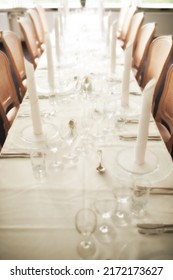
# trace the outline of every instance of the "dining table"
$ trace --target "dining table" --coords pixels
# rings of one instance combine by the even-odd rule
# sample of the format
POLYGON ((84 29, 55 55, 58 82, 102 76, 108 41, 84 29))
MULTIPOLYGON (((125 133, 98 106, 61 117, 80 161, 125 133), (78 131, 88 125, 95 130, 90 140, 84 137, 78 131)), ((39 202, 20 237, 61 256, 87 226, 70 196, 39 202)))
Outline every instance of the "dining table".
POLYGON ((60 24, 61 29, 57 38, 54 31, 50 35, 51 48, 53 64, 48 64, 48 57, 46 48, 39 60, 32 82, 35 84, 37 109, 40 117, 39 132, 34 129, 35 122, 31 99, 30 85, 21 105, 17 115, 11 127, 1 151, 0 162, 0 260, 78 260, 86 258, 96 260, 173 260, 173 165, 171 157, 160 134, 152 114, 150 116, 145 157, 150 168, 144 168, 141 164, 138 169, 133 169, 135 151, 138 135, 139 123, 143 99, 143 93, 135 78, 131 68, 128 83, 128 102, 127 106, 122 106, 122 87, 125 64, 125 51, 120 48, 118 40, 116 42, 116 61, 113 72, 111 66, 111 30, 109 45, 107 41, 107 14, 101 19, 97 9, 89 9, 87 7, 68 12, 60 24), (80 209, 91 209, 97 218, 95 227, 91 235, 96 248, 95 252, 91 255, 82 257, 77 249, 82 236, 76 225, 76 216, 80 209), (141 215, 134 215, 131 206, 131 200, 135 179, 147 179, 150 185, 146 211, 141 215), (97 228, 103 217, 96 207, 96 202, 102 192, 104 199, 109 198, 108 204, 104 204, 101 210, 110 212, 107 218, 113 229, 113 234, 110 239, 100 240, 97 234, 97 228), (38 174, 33 173, 32 156, 36 151, 44 155, 44 171, 38 174), (116 218, 117 211, 122 211, 118 207, 125 209, 128 218, 126 223, 120 224, 116 218), (53 75, 54 87, 50 86, 51 75, 53 75), (49 73, 51 66, 54 72, 49 73))

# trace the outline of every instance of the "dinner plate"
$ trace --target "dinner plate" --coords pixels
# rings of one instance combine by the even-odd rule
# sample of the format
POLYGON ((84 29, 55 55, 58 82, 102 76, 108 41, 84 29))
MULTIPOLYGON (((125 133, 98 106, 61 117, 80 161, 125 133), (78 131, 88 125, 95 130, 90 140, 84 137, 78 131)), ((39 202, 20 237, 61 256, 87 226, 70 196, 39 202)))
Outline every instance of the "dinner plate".
POLYGON ((122 248, 118 257, 118 259, 125 260, 135 260, 133 259, 140 260, 173 260, 173 244, 172 239, 173 241, 173 235, 171 234, 163 234, 165 235, 151 236, 140 236, 125 244, 122 248))
POLYGON ((46 136, 46 139, 51 139, 57 135, 58 133, 57 127, 53 124, 49 123, 47 123, 43 125, 43 134, 39 135, 35 135, 34 133, 32 124, 29 124, 21 129, 21 139, 29 143, 37 143, 44 142, 46 136))
POLYGON ((134 147, 125 148, 121 148, 117 153, 115 160, 115 165, 121 170, 126 173, 131 174, 134 176, 143 175, 143 176, 147 176, 147 179, 150 180, 151 184, 153 185, 164 182, 170 176, 173 171, 172 159, 170 155, 167 153, 165 153, 165 148, 155 146, 151 146, 146 152, 147 158, 146 164, 144 164, 144 170, 142 166, 136 165, 136 170, 134 170, 135 168, 135 164, 133 160, 134 158, 134 147), (164 163, 167 162, 167 164, 164 163))
MULTIPOLYGON (((65 79, 60 76, 59 77, 56 73, 55 78, 55 91, 58 97, 59 96, 64 96, 73 94, 75 89, 76 83, 76 81, 75 76, 69 77, 69 74, 64 73, 64 75, 67 75, 67 78, 65 79)), ((38 95, 42 95, 44 94, 47 96, 49 96, 49 92, 50 92, 48 80, 46 71, 43 71, 43 73, 41 72, 36 78, 37 91, 38 95)))

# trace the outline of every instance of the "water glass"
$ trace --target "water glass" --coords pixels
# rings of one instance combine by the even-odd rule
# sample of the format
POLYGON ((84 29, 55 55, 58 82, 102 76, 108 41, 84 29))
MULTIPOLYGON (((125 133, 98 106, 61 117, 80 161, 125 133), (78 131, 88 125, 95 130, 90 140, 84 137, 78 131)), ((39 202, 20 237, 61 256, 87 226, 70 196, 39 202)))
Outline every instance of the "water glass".
POLYGON ((41 151, 33 151, 30 155, 31 161, 34 177, 41 182, 44 182, 46 179, 46 169, 45 156, 45 152, 41 151))
POLYGON ((132 199, 132 203, 131 207, 132 213, 133 214, 138 217, 141 217, 145 215, 147 208, 149 198, 150 188, 150 182, 146 179, 142 178, 138 178, 140 179, 135 180, 133 190, 132 199))
POLYGON ((91 235, 93 234, 96 228, 97 224, 97 218, 95 213, 92 209, 86 208, 85 208, 78 211, 75 217, 75 227, 79 234, 81 234, 82 238, 82 239, 77 246, 77 250, 79 254, 83 259, 87 259, 93 257, 96 252, 96 245, 91 235))

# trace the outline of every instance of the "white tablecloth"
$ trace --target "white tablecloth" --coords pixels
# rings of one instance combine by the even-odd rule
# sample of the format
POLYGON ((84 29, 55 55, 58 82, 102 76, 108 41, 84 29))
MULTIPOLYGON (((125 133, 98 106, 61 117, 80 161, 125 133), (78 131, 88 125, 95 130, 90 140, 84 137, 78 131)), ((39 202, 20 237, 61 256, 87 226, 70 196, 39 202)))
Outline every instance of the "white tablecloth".
MULTIPOLYGON (((98 15, 92 14, 89 21, 87 13, 73 14, 69 16, 66 35, 63 40, 64 55, 61 59, 62 65, 56 67, 56 76, 58 81, 65 77, 66 81, 70 80, 70 85, 63 84, 57 95, 56 115, 50 113, 53 107, 50 106, 45 55, 40 59, 39 67, 36 71, 36 80, 38 88, 39 100, 44 131, 43 139, 37 138, 33 133, 30 115, 29 101, 26 95, 16 119, 10 131, 1 153, 23 152, 28 153, 36 149, 45 149, 46 153, 47 180, 43 183, 38 182, 33 175, 30 158, 0 158, 0 259, 80 259, 76 249, 78 243, 81 237, 75 228, 75 216, 78 210, 84 207, 94 208, 94 202, 100 190, 112 193, 118 185, 119 179, 130 178, 134 176, 125 171, 119 163, 119 156, 124 149, 134 149, 135 141, 121 141, 117 133, 136 134, 138 123, 126 123, 123 131, 117 132, 115 126, 112 134, 109 134, 107 117, 102 123, 103 138, 99 141, 94 135, 98 128, 98 123, 92 116, 95 106, 104 105, 109 102, 115 101, 117 109, 120 102, 123 65, 117 65, 116 70, 118 81, 111 81, 109 75, 109 55, 105 54, 106 45, 102 41, 99 29, 95 21, 98 15), (55 173, 49 170, 49 164, 51 160, 51 156, 45 143, 45 138, 50 139, 57 135, 57 132, 61 130, 64 123, 68 124, 71 119, 75 120, 77 125, 79 140, 87 124, 86 120, 92 123, 89 140, 85 147, 85 154, 77 148, 77 163, 74 167, 70 168, 65 165, 63 169, 55 173), (93 87, 89 94, 85 99, 81 89, 81 81, 85 75, 90 75, 93 87), (96 170, 98 163, 97 149, 103 149, 103 163, 106 169, 105 174, 99 174, 96 170), (76 76, 80 84, 76 86, 76 76)), ((132 217, 128 226, 121 228, 114 224, 116 233, 114 241, 109 244, 101 244, 93 234, 97 247, 97 253, 91 258, 98 259, 132 259, 173 258, 173 235, 167 234, 152 236, 139 235, 136 224, 140 222, 163 223, 171 223, 173 219, 173 195, 150 195, 147 214, 141 219, 132 217)), ((148 141, 147 150, 154 154, 157 160, 157 167, 146 176, 151 181, 151 186, 164 187, 171 187, 173 175, 172 168, 172 160, 162 141, 148 141)), ((130 109, 127 114, 127 119, 139 117, 141 105, 141 96, 130 95, 130 109)), ((141 93, 140 89, 131 74, 130 91, 141 93)), ((160 135, 153 120, 151 118, 149 134, 160 135)), ((60 157, 64 154, 66 150, 60 149, 60 157)), ((75 148, 81 147, 78 141, 75 148)), ((127 157, 127 161, 133 160, 127 157)))

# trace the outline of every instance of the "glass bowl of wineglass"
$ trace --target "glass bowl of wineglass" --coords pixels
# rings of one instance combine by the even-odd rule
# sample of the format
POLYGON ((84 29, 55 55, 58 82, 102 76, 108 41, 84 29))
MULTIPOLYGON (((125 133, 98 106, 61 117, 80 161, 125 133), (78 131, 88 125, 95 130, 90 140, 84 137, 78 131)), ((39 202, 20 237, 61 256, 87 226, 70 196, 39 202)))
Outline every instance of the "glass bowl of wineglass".
POLYGON ((76 229, 78 232, 82 237, 82 238, 78 244, 77 247, 78 254, 79 254, 81 258, 86 259, 92 258, 95 255, 96 251, 96 245, 93 238, 92 239, 92 234, 95 232, 97 224, 97 217, 95 213, 92 209, 86 208, 82 208, 84 209, 79 210, 76 215, 75 218, 75 225, 76 229))
POLYGON ((108 191, 100 191, 97 195, 97 196, 94 202, 94 207, 98 215, 98 219, 97 228, 95 234, 95 235, 100 242, 104 243, 108 243, 112 242, 115 238, 116 237, 116 233, 112 218, 114 216, 116 209, 116 200, 113 193, 108 191))
POLYGON ((72 167, 76 165, 78 158, 76 151, 78 137, 77 128, 77 124, 75 120, 73 119, 69 119, 71 120, 64 120, 64 121, 61 126, 60 131, 60 135, 63 141, 64 148, 64 152, 63 159, 65 166, 70 167, 72 167))

